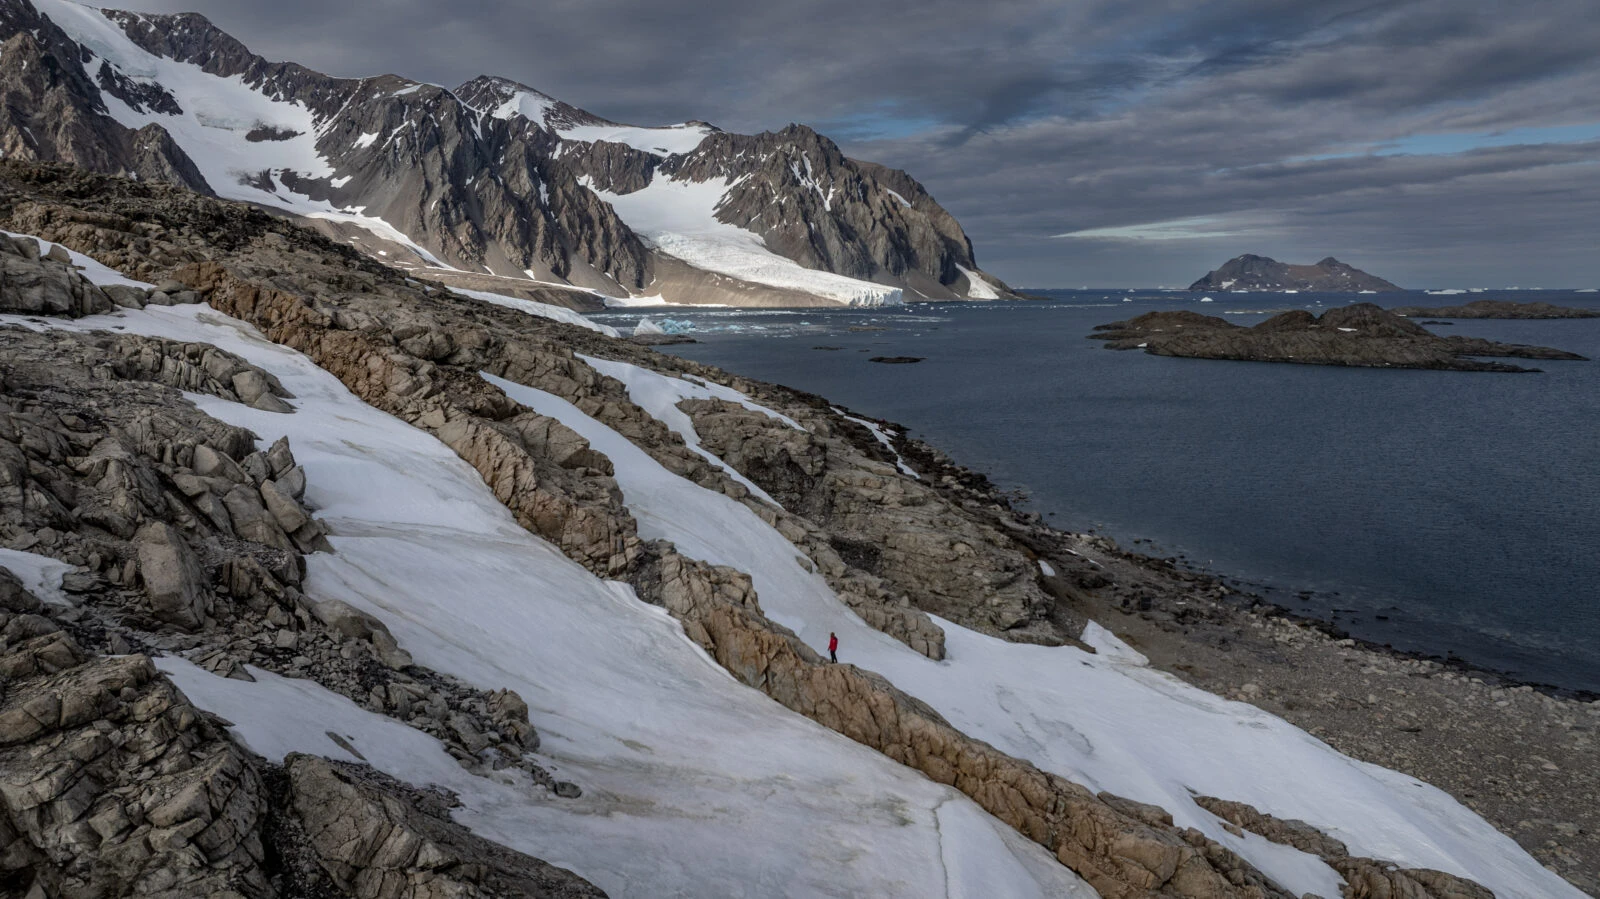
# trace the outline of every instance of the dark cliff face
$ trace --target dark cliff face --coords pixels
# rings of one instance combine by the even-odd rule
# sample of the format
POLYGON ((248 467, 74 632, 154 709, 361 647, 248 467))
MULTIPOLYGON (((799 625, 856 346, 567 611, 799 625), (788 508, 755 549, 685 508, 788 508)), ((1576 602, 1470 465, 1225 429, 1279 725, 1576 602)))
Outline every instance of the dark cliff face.
POLYGON ((1360 291, 1395 292, 1403 289, 1387 281, 1357 269, 1330 256, 1312 265, 1298 265, 1279 262, 1268 257, 1246 254, 1230 260, 1191 285, 1189 289, 1197 291, 1290 290, 1356 292, 1360 291))
POLYGON ((195 190, 282 207, 356 211, 398 230, 405 238, 324 222, 318 226, 392 262, 427 268, 441 263, 474 273, 570 282, 612 293, 638 292, 655 283, 663 256, 649 248, 595 191, 627 195, 662 177, 735 182, 717 217, 760 234, 770 250, 807 267, 898 286, 939 299, 1008 293, 1004 285, 977 272, 970 243, 954 219, 905 173, 845 158, 831 141, 800 125, 756 136, 733 135, 703 125, 707 138, 691 153, 674 156, 607 141, 578 141, 562 134, 576 127, 624 127, 506 79, 482 76, 451 90, 391 75, 357 79, 331 77, 294 63, 267 61, 198 14, 157 15, 109 10, 102 13, 144 53, 194 66, 206 74, 238 81, 313 124, 256 123, 243 140, 286 149, 254 172, 196 166, 183 145, 182 131, 162 128, 162 116, 193 116, 173 88, 136 71, 126 72, 74 38, 26 0, 0 0, 0 153, 29 160, 66 162, 93 171, 175 182, 195 190), (305 172, 306 151, 291 148, 313 146, 327 170, 305 172), (129 114, 156 119, 138 130, 123 125, 129 114))
POLYGON ((0 156, 33 161, 59 161, 92 170, 176 183, 205 194, 212 191, 191 160, 158 124, 134 130, 113 120, 100 96, 102 90, 159 108, 171 99, 160 93, 144 96, 142 87, 101 69, 98 84, 83 64, 90 56, 60 29, 25 0, 0 0, 0 121, 0 156))

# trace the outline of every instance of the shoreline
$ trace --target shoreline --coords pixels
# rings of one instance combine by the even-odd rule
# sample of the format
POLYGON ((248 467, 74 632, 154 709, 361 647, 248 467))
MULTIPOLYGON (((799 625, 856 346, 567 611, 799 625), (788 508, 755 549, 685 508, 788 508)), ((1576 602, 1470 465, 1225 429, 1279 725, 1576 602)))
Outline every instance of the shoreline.
POLYGON ((1018 511, 1010 493, 894 424, 896 448, 926 480, 1013 535, 1055 571, 1041 578, 1065 610, 1100 624, 1147 658, 1150 667, 1227 698, 1252 704, 1292 723, 1350 757, 1408 774, 1447 792, 1581 890, 1600 897, 1600 694, 1525 681, 1454 657, 1403 650, 1351 636, 1328 619, 1297 613, 1252 592, 1265 585, 1126 549, 1108 536, 1054 529, 1038 512, 1018 511))

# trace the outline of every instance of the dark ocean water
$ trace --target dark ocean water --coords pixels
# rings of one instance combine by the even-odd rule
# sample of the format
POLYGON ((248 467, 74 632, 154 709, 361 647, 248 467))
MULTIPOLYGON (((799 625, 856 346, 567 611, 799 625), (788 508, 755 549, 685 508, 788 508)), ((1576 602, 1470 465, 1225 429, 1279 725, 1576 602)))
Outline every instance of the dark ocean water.
MULTIPOLYGON (((1443 305, 1485 297, 1600 307, 1600 293, 1496 292, 1461 296, 1221 295, 1208 304, 1185 292, 1050 291, 1050 302, 915 305, 887 310, 648 310, 644 315, 684 322, 702 342, 666 350, 742 374, 818 393, 863 414, 895 421, 1006 487, 1022 487, 1058 527, 1093 528, 1144 549, 1268 586, 1275 602, 1332 620, 1356 635, 1404 649, 1461 658, 1523 679, 1600 692, 1600 362, 1527 362, 1543 374, 1426 372, 1175 359, 1107 350, 1087 338, 1093 326, 1156 309, 1188 308, 1251 325, 1277 310, 1345 305, 1356 300, 1443 305), (921 355, 919 365, 882 365, 867 361, 871 355, 921 355)), ((1600 360, 1600 319, 1547 321, 1461 321, 1437 331, 1558 347, 1600 360)), ((595 316, 613 325, 631 327, 643 310, 595 316)))

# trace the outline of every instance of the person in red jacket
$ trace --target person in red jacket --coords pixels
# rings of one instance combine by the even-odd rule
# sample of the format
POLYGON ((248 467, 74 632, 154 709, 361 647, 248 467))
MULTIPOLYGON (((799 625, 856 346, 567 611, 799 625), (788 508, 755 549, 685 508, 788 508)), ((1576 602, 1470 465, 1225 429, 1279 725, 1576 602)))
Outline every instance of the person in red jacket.
POLYGON ((828 649, 831 661, 837 663, 837 657, 838 637, 831 631, 828 645, 828 649))

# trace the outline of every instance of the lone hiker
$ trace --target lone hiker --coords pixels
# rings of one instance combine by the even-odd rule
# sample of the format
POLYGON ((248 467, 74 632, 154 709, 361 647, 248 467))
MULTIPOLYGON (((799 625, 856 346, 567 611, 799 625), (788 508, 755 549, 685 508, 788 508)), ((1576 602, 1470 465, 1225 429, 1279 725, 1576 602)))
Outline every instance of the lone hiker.
POLYGON ((838 639, 835 633, 831 632, 828 645, 828 649, 831 661, 837 663, 837 655, 838 639))

